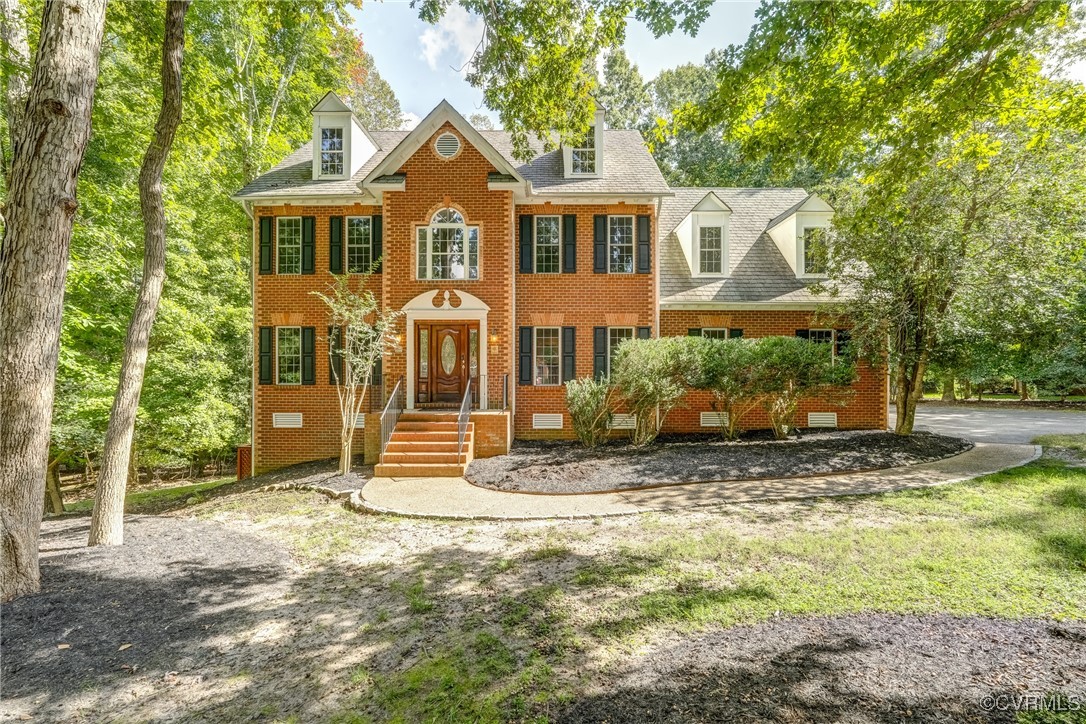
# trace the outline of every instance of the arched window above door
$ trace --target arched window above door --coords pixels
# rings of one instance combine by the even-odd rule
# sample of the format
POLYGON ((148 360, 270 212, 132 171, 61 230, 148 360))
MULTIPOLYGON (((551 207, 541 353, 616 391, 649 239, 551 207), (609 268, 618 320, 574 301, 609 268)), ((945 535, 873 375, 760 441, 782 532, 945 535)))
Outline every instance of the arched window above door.
POLYGON ((454 208, 442 208, 434 214, 429 225, 417 227, 417 279, 449 279, 470 280, 479 278, 479 227, 467 225, 463 215, 454 208))

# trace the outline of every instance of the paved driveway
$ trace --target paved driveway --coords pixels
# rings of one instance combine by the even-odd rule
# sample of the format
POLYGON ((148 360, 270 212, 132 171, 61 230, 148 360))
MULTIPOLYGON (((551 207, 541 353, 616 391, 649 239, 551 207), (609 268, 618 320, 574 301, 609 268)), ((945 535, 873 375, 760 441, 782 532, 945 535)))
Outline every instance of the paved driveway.
MULTIPOLYGON (((980 442, 1005 443, 1028 443, 1037 435, 1059 433, 1086 433, 1086 412, 1057 410, 999 409, 952 406, 925 403, 918 406, 915 425, 916 429, 963 437, 980 442)), ((890 413, 890 427, 893 428, 896 416, 892 407, 890 413)))

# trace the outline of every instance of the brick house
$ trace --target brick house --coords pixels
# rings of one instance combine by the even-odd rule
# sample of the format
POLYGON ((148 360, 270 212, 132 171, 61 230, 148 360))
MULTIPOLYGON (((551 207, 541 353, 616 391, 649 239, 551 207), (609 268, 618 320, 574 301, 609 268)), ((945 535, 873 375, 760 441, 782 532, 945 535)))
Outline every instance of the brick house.
MULTIPOLYGON (((538 154, 529 164, 515 160, 507 133, 477 130, 444 101, 411 131, 366 131, 333 92, 313 108, 313 139, 233 196, 252 218, 254 340, 252 465, 255 472, 338 454, 340 418, 332 376, 327 311, 309 292, 326 288, 334 274, 360 274, 381 262, 368 280, 383 308, 402 310, 397 337, 400 350, 383 359, 357 425, 356 446, 387 475, 440 474, 461 471, 466 458, 506 453, 513 439, 573 437, 561 383, 569 379, 607 373, 612 352, 624 338, 669 335, 739 336, 800 335, 838 347, 848 332, 815 327, 820 300, 809 289, 822 268, 817 237, 833 215, 828 204, 800 189, 670 188, 636 131, 606 129, 602 111, 581 145, 538 154), (470 424, 462 448, 455 433, 461 403, 470 408, 470 424), (391 435, 381 433, 382 413, 399 419, 391 435)), ((854 399, 843 409, 809 399, 799 413, 806 425, 885 429, 887 422, 886 370, 862 365, 854 399)), ((686 406, 671 413, 666 431, 701 432, 716 424, 707 396, 690 392, 686 406)), ((754 412, 746 427, 766 426, 754 412)), ((631 422, 617 415, 616 428, 631 422)))

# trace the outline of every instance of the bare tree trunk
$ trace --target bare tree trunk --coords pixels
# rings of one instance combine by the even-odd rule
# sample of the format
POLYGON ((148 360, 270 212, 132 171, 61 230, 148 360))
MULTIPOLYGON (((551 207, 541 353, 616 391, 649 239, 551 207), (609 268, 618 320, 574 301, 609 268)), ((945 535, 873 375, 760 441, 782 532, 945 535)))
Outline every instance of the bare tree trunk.
MULTIPOLYGON (((26 108, 27 94, 27 81, 30 71, 30 62, 25 13, 19 0, 0 0, 0 49, 2 53, 0 79, 3 83, 4 111, 8 126, 8 146, 14 154, 17 131, 21 128, 26 108)), ((9 181, 11 169, 11 160, 5 152, 0 160, 5 181, 9 181)))
POLYGON ((143 381, 150 335, 165 279, 165 216, 162 192, 163 170, 182 115, 182 61, 184 50, 184 19, 190 0, 169 0, 166 4, 166 15, 162 69, 162 102, 153 138, 145 154, 139 180, 141 210, 144 224, 144 255, 143 276, 134 312, 127 333, 118 390, 114 400, 107 430, 92 516, 88 545, 121 545, 123 541, 123 520, 126 477, 130 460, 136 415, 143 381))
POLYGON ((77 209, 76 185, 90 131, 92 100, 97 82, 106 0, 47 0, 44 5, 41 29, 23 125, 17 130, 0 263, 0 601, 39 591, 38 545, 66 275, 73 219, 77 209))
POLYGON ((946 373, 943 380, 942 401, 945 402, 956 402, 955 385, 955 377, 953 371, 951 371, 946 373))
POLYGON ((59 472, 60 456, 49 463, 47 470, 46 483, 46 511, 55 514, 61 514, 65 512, 60 482, 59 472))

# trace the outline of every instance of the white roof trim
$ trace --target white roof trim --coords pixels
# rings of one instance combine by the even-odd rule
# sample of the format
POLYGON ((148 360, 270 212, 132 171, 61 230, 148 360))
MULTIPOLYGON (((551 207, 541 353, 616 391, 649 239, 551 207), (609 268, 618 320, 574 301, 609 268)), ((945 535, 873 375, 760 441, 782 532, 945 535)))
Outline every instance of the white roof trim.
POLYGON ((827 300, 823 302, 674 302, 660 301, 660 310, 716 310, 720 311, 739 310, 781 310, 812 311, 833 302, 835 300, 827 300))
POLYGON ((454 310, 460 312, 474 311, 479 312, 489 312, 491 307, 474 295, 456 288, 444 290, 434 289, 420 294, 410 300, 402 307, 402 311, 418 310, 426 312, 432 312, 436 310, 454 310), (450 301, 450 293, 455 294, 460 300, 459 306, 453 307, 450 301), (434 305, 434 300, 440 293, 442 301, 439 305, 434 305))
POLYGON ((444 99, 369 173, 363 181, 364 186, 380 176, 396 172, 438 129, 448 122, 499 171, 514 176, 520 183, 525 181, 522 175, 475 129, 444 99))
POLYGON ((352 112, 351 110, 334 91, 328 91, 311 109, 310 113, 348 113, 352 112))
POLYGON ((717 205, 716 211, 721 212, 732 212, 730 206, 719 197, 714 191, 710 191, 700 200, 694 206, 690 213, 699 213, 712 212, 712 210, 699 208, 708 200, 710 200, 717 205))
POLYGON ((834 213, 833 207, 815 193, 810 193, 804 200, 787 210, 777 217, 771 220, 766 229, 767 232, 794 217, 799 213, 826 213, 830 214, 834 213))

